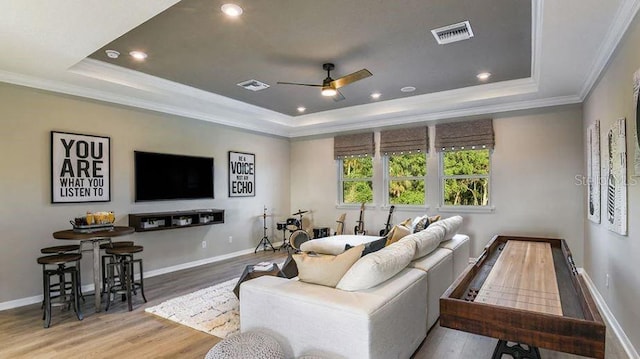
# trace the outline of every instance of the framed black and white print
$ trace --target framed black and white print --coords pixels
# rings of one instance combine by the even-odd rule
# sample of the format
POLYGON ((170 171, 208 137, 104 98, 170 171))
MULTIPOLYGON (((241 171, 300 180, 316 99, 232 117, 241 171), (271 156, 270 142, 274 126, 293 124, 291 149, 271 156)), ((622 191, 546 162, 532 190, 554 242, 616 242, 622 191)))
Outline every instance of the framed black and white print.
POLYGON ((110 202, 111 195, 110 188, 110 138, 97 136, 51 131, 51 203, 110 202))
POLYGON ((229 151, 229 168, 229 197, 250 197, 255 196, 255 154, 239 152, 229 151))

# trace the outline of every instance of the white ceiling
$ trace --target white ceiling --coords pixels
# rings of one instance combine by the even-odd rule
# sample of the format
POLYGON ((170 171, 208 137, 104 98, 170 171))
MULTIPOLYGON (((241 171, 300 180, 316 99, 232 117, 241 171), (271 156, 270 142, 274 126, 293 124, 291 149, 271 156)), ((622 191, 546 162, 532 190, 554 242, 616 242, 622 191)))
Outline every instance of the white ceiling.
POLYGON ((122 0, 46 1, 0 0, 0 81, 80 96, 173 114, 281 136, 294 137, 397 125, 495 113, 513 110, 577 103, 584 100, 640 6, 640 0, 532 0, 532 65, 530 78, 499 82, 362 105, 347 107, 299 116, 290 116, 177 83, 85 57, 175 4, 177 0, 157 0, 153 2, 134 2, 122 0))

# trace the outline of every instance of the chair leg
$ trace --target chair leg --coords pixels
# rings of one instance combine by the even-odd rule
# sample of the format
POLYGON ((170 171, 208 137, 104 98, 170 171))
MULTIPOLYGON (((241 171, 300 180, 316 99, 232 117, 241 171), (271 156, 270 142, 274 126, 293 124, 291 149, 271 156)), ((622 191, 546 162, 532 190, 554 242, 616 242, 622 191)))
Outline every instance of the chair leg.
POLYGON ((106 265, 107 271, 107 287, 105 292, 107 296, 106 301, 107 299, 107 304, 105 310, 106 311, 108 311, 110 307, 111 301, 111 292, 114 280, 114 269, 115 263, 110 263, 106 265))
POLYGON ((128 310, 132 312, 132 285, 133 287, 132 278, 133 266, 133 262, 129 261, 125 261, 124 263, 123 261, 123 267, 125 267, 125 278, 126 294, 128 305, 128 310))
POLYGON ((81 270, 80 265, 81 267, 81 262, 79 259, 77 262, 76 260, 77 278, 77 290, 79 297, 83 300, 81 301, 85 302, 85 299, 82 290, 81 285, 82 287, 81 274, 81 270))
POLYGON ((140 275, 140 291, 143 299, 146 304, 147 300, 144 293, 144 285, 143 272, 143 268, 142 259, 138 259, 140 275))
POLYGON ((80 297, 78 291, 79 287, 78 282, 79 276, 79 272, 76 267, 71 271, 72 283, 72 295, 74 310, 78 319, 79 320, 83 320, 83 316, 80 307, 79 299, 80 297))
POLYGON ((50 278, 49 273, 43 270, 43 275, 44 275, 43 279, 44 285, 44 318, 43 316, 44 324, 44 328, 49 328, 51 320, 51 309, 50 286, 50 278))

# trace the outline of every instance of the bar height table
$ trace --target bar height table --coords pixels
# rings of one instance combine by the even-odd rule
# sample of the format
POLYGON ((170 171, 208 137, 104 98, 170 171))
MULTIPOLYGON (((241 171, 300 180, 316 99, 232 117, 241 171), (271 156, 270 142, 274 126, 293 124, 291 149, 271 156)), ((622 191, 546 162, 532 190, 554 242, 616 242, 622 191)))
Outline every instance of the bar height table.
POLYGON ((88 242, 92 242, 93 260, 93 270, 94 286, 95 308, 96 312, 100 312, 101 308, 101 278, 100 251, 100 245, 101 243, 110 241, 110 238, 132 234, 134 231, 134 227, 116 226, 111 229, 98 231, 90 233, 82 233, 74 232, 72 229, 59 231, 53 233, 54 238, 62 240, 80 240, 82 250, 82 243, 88 242))

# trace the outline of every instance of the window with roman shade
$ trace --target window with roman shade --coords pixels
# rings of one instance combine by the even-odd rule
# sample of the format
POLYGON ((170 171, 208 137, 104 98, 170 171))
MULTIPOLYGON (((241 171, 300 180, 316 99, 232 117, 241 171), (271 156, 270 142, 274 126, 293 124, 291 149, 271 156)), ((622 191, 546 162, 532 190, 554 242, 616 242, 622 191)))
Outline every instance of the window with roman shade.
POLYGON ((338 201, 342 204, 352 204, 369 203, 373 202, 373 158, 375 150, 374 135, 373 131, 368 133, 343 135, 334 137, 334 157, 338 163, 338 174, 339 182, 338 201))
POLYGON ((436 125, 435 147, 440 154, 441 206, 470 207, 490 207, 490 179, 491 157, 492 151, 495 145, 495 139, 492 119, 485 119, 436 125))
POLYGON ((490 149, 494 148, 495 141, 494 136, 493 123, 492 119, 479 120, 441 124, 436 125, 435 147, 438 152, 475 149, 490 149))
POLYGON ((380 153, 382 157, 384 186, 387 190, 385 194, 385 205, 417 206, 424 207, 426 203, 426 178, 427 174, 426 157, 429 147, 428 126, 380 131, 380 153))

